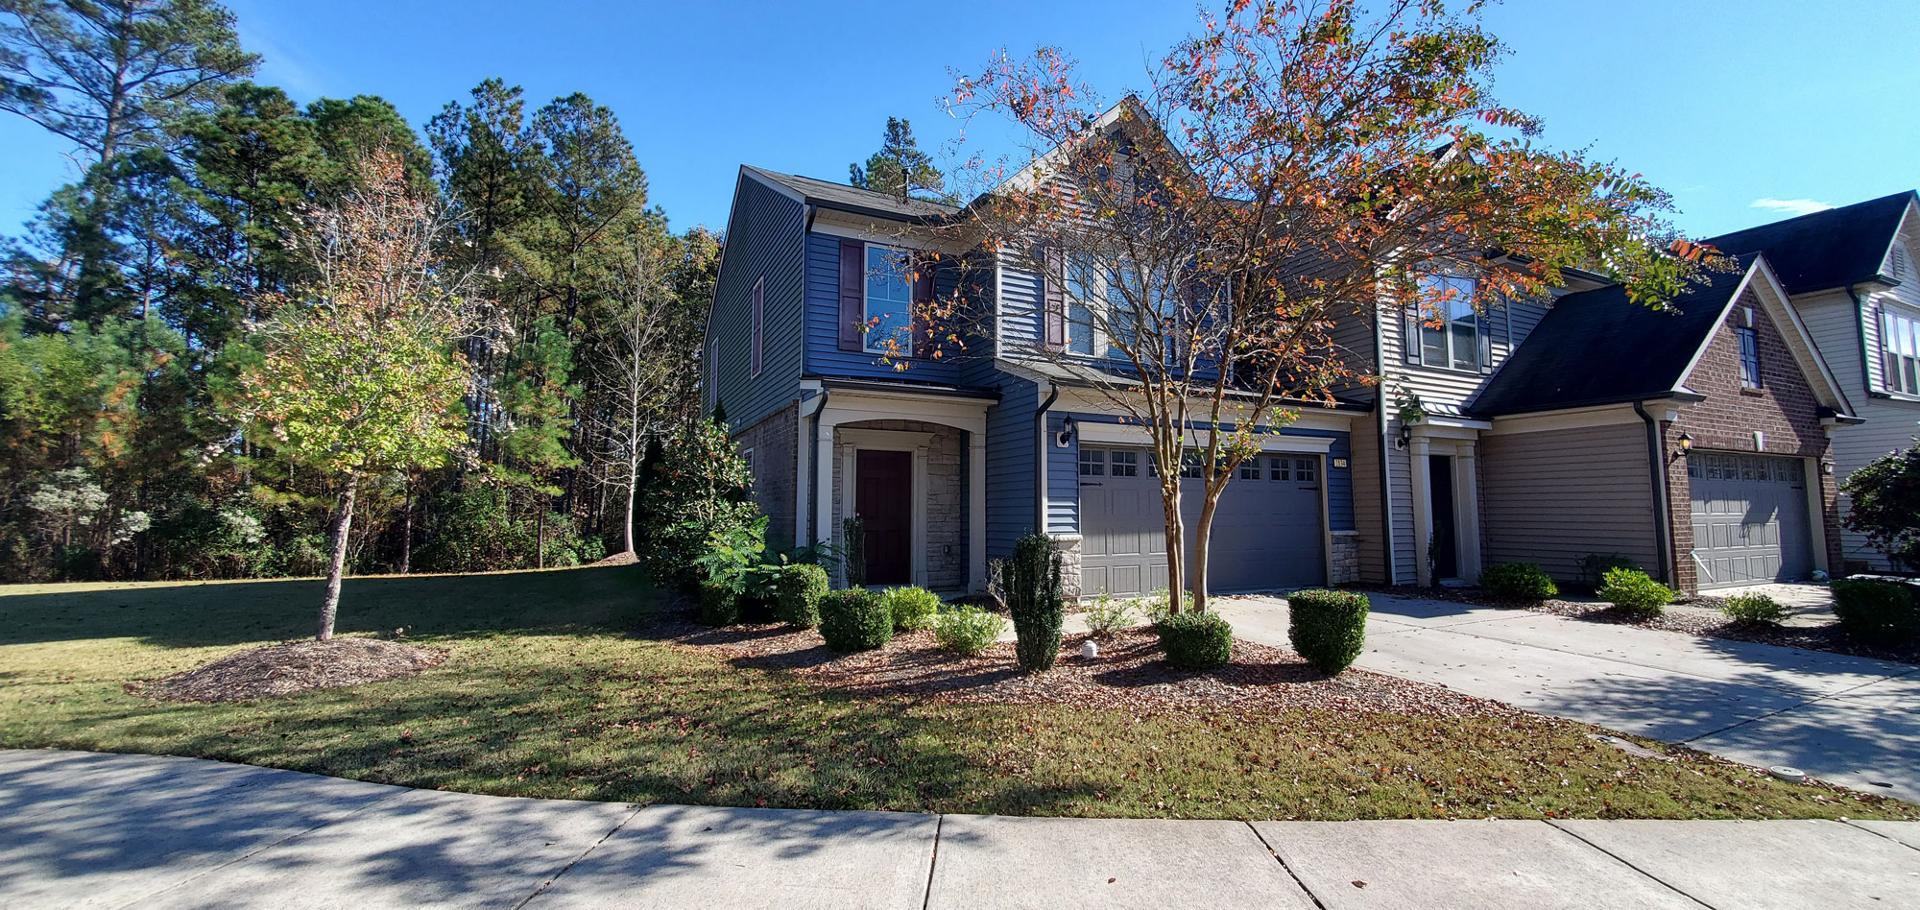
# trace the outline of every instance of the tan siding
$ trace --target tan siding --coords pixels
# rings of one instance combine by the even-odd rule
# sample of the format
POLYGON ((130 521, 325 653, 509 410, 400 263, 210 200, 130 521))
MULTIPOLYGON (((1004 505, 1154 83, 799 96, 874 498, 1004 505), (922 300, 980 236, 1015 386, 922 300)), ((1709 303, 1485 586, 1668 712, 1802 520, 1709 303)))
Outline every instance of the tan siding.
POLYGON ((1534 562, 1560 580, 1577 577, 1580 558, 1593 553, 1619 553, 1650 569, 1658 562, 1645 427, 1625 424, 1591 428, 1481 437, 1484 563, 1534 562))
POLYGON ((1380 493, 1380 462, 1377 418, 1373 415, 1367 415, 1354 422, 1351 457, 1355 528, 1357 533, 1360 579, 1368 583, 1383 583, 1386 579, 1383 539, 1384 532, 1380 493))

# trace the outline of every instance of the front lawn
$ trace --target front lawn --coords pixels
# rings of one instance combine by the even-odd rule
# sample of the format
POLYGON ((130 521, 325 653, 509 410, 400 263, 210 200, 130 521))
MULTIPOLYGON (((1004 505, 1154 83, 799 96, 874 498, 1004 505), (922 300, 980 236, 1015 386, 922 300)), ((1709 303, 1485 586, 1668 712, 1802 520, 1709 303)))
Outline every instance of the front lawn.
POLYGON ((446 661, 416 677, 238 704, 163 703, 128 694, 126 684, 185 670, 242 647, 308 635, 318 581, 158 585, 71 585, 0 588, 0 747, 51 747, 192 755, 408 785, 499 794, 629 801, 1047 815, 1268 818, 1527 817, 1911 817, 1916 806, 1824 788, 1782 784, 1750 770, 1679 750, 1664 760, 1636 758, 1591 738, 1592 727, 1527 715, 1459 716, 1396 710, 1152 711, 1077 704, 987 704, 854 692, 731 650, 670 641, 634 568, 593 568, 489 575, 350 580, 342 606, 341 631, 394 635, 449 651, 446 661))

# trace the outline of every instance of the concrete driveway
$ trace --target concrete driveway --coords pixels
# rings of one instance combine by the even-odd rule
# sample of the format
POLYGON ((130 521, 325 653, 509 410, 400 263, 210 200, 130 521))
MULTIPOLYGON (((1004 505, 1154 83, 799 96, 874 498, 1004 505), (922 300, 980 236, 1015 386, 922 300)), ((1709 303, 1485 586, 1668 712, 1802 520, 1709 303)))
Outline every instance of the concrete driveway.
MULTIPOLYGON (((1689 746, 1756 766, 1788 765, 1845 786, 1920 802, 1920 667, 1827 653, 1590 622, 1521 610, 1505 610, 1437 600, 1373 594, 1367 644, 1358 665, 1380 672, 1436 684, 1532 710, 1689 746)), ((1223 598, 1220 609, 1241 637, 1287 648, 1285 600, 1275 597, 1223 598)))
POLYGON ((268 907, 729 908, 1044 910, 1511 907, 1576 909, 1773 907, 1880 908, 1920 906, 1920 822, 1390 821, 1313 823, 1045 818, 748 809, 521 799, 407 789, 184 758, 0 749, 0 907, 268 907))

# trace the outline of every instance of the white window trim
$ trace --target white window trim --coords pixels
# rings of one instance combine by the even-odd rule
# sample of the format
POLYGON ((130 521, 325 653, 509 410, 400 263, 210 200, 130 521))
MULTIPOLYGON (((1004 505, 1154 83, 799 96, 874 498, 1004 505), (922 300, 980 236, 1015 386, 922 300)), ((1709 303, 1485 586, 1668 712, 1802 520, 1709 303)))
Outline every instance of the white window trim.
POLYGON ((1112 279, 1119 267, 1103 264, 1102 260, 1085 254, 1080 261, 1086 265, 1091 277, 1086 287, 1089 297, 1083 301, 1070 293, 1075 283, 1072 276, 1076 258, 1072 251, 1065 256, 1062 295, 1067 312, 1063 314, 1064 338, 1059 352, 1068 357, 1093 361, 1127 358, 1125 354, 1110 349, 1112 336, 1105 327, 1113 322, 1112 279), (1084 353, 1073 350, 1074 328, 1071 312, 1076 300, 1089 312, 1090 352, 1084 353))
MULTIPOLYGON (((1455 319, 1443 309, 1437 311, 1440 321, 1439 329, 1446 346, 1446 363, 1431 363, 1426 359, 1425 332, 1429 331, 1427 316, 1427 301, 1423 300, 1416 304, 1414 337, 1409 340, 1416 363, 1425 369, 1442 370, 1456 373, 1477 375, 1487 368, 1491 360, 1491 326, 1476 326, 1473 348, 1474 364, 1464 367, 1454 365, 1454 334, 1451 330, 1455 319), (1479 340, 1482 333, 1488 336, 1488 344, 1484 350, 1479 340)), ((1421 276, 1420 281, 1432 278, 1471 281, 1476 291, 1481 280, 1478 276, 1445 272, 1436 272, 1421 276)), ((1477 319, 1488 319, 1489 313, 1476 311, 1477 319)), ((1452 301, 1437 301, 1443 307, 1452 301)))
MULTIPOLYGON (((862 351, 869 354, 884 354, 886 350, 884 344, 876 344, 876 340, 884 338, 872 324, 869 275, 862 274, 862 351)), ((910 266, 917 250, 895 244, 863 240, 862 253, 862 270, 869 270, 870 251, 875 247, 893 251, 906 256, 910 266)), ((911 358, 913 345, 911 325, 914 287, 914 282, 910 277, 908 281, 908 313, 909 325, 904 327, 907 332, 907 344, 903 345, 899 355, 904 358, 911 358)))
MULTIPOLYGON (((1905 397, 1920 397, 1920 388, 1907 388, 1901 380, 1901 371, 1888 368, 1899 364, 1889 364, 1892 358, 1920 360, 1920 348, 1912 354, 1902 354, 1895 351, 1891 343, 1893 322, 1903 320, 1920 327, 1920 312, 1889 302, 1882 302, 1880 310, 1880 323, 1878 327, 1879 366, 1881 390, 1890 395, 1905 397)), ((1920 363, 1916 363, 1916 370, 1920 372, 1920 363)))

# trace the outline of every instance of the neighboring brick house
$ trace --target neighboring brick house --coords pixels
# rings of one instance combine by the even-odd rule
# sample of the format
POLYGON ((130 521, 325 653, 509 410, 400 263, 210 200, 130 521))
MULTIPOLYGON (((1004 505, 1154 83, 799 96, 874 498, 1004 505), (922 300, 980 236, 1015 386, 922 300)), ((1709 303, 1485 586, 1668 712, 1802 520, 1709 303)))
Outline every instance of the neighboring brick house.
POLYGON ((1538 562, 1559 578, 1574 577, 1586 555, 1623 556, 1686 592, 1800 578, 1837 568, 1841 556, 1829 431, 1847 432, 1858 420, 1763 256, 1738 257, 1736 271, 1708 274, 1661 312, 1633 302, 1615 285, 1562 297, 1467 408, 1468 416, 1486 422, 1480 470, 1486 479, 1481 506, 1488 562, 1538 562))

